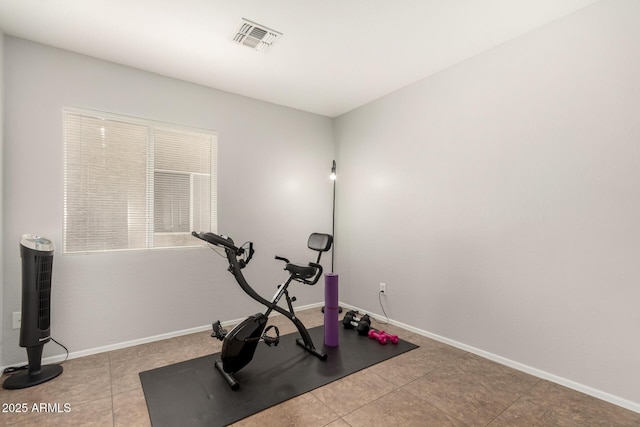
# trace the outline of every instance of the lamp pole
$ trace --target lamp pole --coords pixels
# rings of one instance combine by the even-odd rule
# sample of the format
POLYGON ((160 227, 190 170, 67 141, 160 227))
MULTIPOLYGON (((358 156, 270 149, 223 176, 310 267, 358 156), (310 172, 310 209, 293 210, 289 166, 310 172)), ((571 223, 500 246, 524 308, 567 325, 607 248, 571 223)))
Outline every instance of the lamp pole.
MULTIPOLYGON (((337 176, 336 171, 336 161, 333 159, 331 171, 330 178, 333 182, 333 191, 332 214, 332 232, 333 242, 331 258, 331 276, 335 276, 335 282, 336 288, 337 286, 337 275, 334 274, 334 263, 335 241, 335 219, 336 185, 336 180, 337 176)), ((342 313, 342 307, 338 306, 338 313, 342 313)), ((325 307, 323 307, 321 312, 325 313, 325 307)), ((335 291, 337 292, 337 287, 335 291)))
POLYGON ((332 235, 334 242, 332 249, 331 270, 333 273, 334 269, 334 265, 335 231, 335 213, 336 191, 336 177, 337 179, 336 170, 336 164, 335 160, 333 160, 330 178, 333 182, 333 192, 332 215, 332 235))

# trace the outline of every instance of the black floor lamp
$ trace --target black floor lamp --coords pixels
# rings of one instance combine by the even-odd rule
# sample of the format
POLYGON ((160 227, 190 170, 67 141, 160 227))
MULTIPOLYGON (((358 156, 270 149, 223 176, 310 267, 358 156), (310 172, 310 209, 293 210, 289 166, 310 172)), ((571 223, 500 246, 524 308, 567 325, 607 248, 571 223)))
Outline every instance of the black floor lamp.
MULTIPOLYGON (((333 182, 333 190, 332 213, 332 226, 333 246, 331 250, 332 254, 331 255, 331 272, 334 273, 334 264, 335 242, 335 217, 336 195, 336 181, 337 177, 336 170, 336 162, 337 161, 333 160, 331 169, 330 178, 333 182)), ((338 313, 342 313, 342 307, 338 305, 338 313)), ((324 313, 324 306, 321 311, 324 313)))

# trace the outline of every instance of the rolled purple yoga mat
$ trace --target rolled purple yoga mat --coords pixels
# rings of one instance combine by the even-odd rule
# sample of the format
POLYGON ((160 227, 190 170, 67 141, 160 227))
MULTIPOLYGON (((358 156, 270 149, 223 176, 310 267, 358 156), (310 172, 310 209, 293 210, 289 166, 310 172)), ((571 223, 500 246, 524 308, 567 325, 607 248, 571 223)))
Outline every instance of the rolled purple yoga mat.
POLYGON ((324 344, 331 347, 338 347, 338 322, 339 324, 338 317, 339 306, 338 299, 338 275, 333 273, 327 273, 325 276, 325 297, 324 320, 324 344))

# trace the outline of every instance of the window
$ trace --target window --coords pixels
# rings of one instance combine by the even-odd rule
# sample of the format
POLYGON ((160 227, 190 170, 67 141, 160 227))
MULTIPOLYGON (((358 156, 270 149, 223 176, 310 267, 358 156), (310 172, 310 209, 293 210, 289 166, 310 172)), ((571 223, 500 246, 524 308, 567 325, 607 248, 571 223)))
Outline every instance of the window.
POLYGON ((64 109, 64 202, 63 253, 69 253, 194 246, 201 245, 200 241, 191 236, 191 230, 216 231, 216 168, 217 138, 216 133, 110 114, 71 109, 64 109))

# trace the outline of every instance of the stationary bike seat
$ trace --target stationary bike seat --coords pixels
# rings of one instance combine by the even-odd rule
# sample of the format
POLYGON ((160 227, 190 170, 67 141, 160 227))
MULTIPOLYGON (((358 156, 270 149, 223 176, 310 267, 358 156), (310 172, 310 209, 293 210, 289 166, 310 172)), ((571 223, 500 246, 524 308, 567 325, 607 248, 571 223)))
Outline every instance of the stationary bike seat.
POLYGON ((286 263, 285 270, 290 272, 291 274, 295 276, 294 279, 308 279, 313 277, 316 273, 316 268, 312 266, 303 266, 290 263, 286 263))

